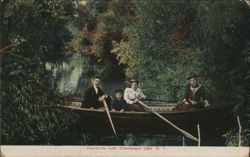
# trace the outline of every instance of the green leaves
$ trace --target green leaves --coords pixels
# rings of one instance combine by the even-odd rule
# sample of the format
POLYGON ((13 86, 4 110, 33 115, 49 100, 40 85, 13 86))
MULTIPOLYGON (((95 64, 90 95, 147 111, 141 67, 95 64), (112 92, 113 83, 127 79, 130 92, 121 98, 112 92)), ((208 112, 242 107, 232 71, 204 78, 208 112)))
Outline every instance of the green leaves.
MULTIPOLYGON (((225 138, 226 138, 226 140, 225 144, 228 146, 239 146, 239 134, 236 129, 232 130, 231 130, 227 132, 227 133, 222 136, 225 138)), ((249 129, 245 129, 241 134, 241 146, 249 146, 250 140, 249 142, 250 135, 250 131, 249 129)))
POLYGON ((101 1, 88 1, 87 4, 78 10, 79 15, 84 12, 83 18, 79 17, 77 20, 82 22, 83 24, 80 28, 79 33, 75 35, 73 39, 67 44, 67 48, 76 52, 85 54, 96 57, 100 61, 105 63, 117 65, 117 60, 115 55, 111 52, 113 48, 112 41, 120 42, 123 37, 123 30, 125 26, 130 24, 130 22, 133 17, 131 16, 132 12, 131 4, 131 0, 106 1, 101 1))
POLYGON ((44 64, 50 59, 52 54, 58 58, 61 56, 57 52, 62 52, 64 42, 68 40, 69 33, 65 28, 65 23, 66 11, 63 9, 69 4, 67 0, 39 0, 35 1, 31 0, 18 0, 16 1, 7 1, 3 11, 3 26, 5 35, 4 39, 3 52, 1 46, 1 55, 2 59, 1 66, 1 110, 1 144, 46 144, 51 143, 74 123, 76 119, 73 115, 55 107, 59 100, 63 103, 63 98, 50 90, 46 84, 44 69, 44 64))
POLYGON ((137 77, 142 80, 141 85, 149 95, 156 96, 161 93, 161 99, 182 99, 184 87, 186 83, 186 77, 192 72, 198 73, 202 82, 206 87, 210 99, 218 99, 222 97, 231 97, 236 93, 232 92, 229 93, 224 91, 234 91, 230 80, 225 80, 222 78, 228 77, 228 72, 240 62, 239 56, 237 52, 243 48, 239 46, 239 40, 243 42, 249 41, 249 38, 240 38, 239 34, 250 33, 249 28, 243 27, 250 24, 249 17, 249 10, 246 10, 241 2, 235 1, 226 2, 224 1, 192 1, 188 2, 160 1, 155 2, 151 1, 135 1, 134 4, 135 19, 131 24, 124 28, 123 34, 126 36, 126 40, 116 41, 113 42, 113 49, 111 52, 117 55, 120 63, 127 65, 126 74, 128 78, 137 77), (155 83, 160 84, 160 87, 156 87, 155 83), (234 36, 238 33, 239 37, 234 36), (244 29, 243 32, 240 28, 244 29))

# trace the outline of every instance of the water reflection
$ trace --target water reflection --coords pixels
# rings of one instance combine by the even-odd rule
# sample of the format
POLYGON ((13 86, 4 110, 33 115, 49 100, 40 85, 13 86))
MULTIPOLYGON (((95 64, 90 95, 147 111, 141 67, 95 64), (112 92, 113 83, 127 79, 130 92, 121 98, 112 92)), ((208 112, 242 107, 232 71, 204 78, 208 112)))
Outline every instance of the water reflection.
MULTIPOLYGON (((56 90, 67 95, 72 95, 81 98, 84 90, 88 85, 91 76, 98 74, 104 76, 103 87, 104 91, 111 96, 114 95, 114 89, 119 88, 125 88, 124 79, 121 74, 117 73, 117 67, 113 67, 109 65, 105 65, 94 61, 90 58, 79 54, 74 54, 67 59, 69 60, 59 63, 46 63, 46 68, 49 75, 49 85, 56 90)), ((197 143, 186 138, 182 136, 158 135, 146 135, 124 134, 119 134, 119 140, 116 140, 113 135, 101 135, 91 134, 80 132, 76 132, 78 129, 74 129, 55 139, 53 144, 58 145, 108 145, 131 146, 196 146, 197 143)), ((224 140, 220 137, 202 137, 202 145, 215 146, 224 146, 224 140)))
MULTIPOLYGON (((54 144, 61 145, 103 145, 112 146, 110 145, 119 146, 197 146, 198 144, 197 142, 184 137, 185 136, 177 135, 154 135, 144 134, 140 135, 130 134, 118 134, 118 140, 116 139, 114 135, 102 135, 98 134, 78 133, 74 133, 70 132, 59 138, 61 139, 54 144)), ((221 137, 202 137, 201 144, 201 146, 224 146, 225 140, 221 137)))
POLYGON ((68 57, 67 61, 65 61, 58 63, 45 63, 45 67, 49 76, 49 85, 54 89, 61 93, 66 95, 70 95, 81 98, 84 90, 89 84, 90 80, 92 76, 97 74, 103 76, 103 88, 108 95, 114 95, 114 88, 125 88, 123 82, 124 77, 122 73, 116 72, 121 70, 121 67, 116 67, 112 65, 107 65, 97 62, 93 59, 87 56, 84 56, 80 54, 73 54, 68 57))

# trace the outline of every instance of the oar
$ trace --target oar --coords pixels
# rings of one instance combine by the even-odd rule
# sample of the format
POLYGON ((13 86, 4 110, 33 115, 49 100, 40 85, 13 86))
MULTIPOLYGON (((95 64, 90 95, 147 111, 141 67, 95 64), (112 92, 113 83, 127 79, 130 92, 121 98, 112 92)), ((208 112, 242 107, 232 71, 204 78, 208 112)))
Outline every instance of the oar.
POLYGON ((148 109, 160 118, 175 128, 185 135, 186 137, 192 139, 196 141, 198 141, 198 139, 192 135, 185 131, 181 129, 168 120, 164 117, 152 109, 147 106, 146 104, 141 101, 138 101, 139 103, 140 104, 144 107, 148 109))
POLYGON ((105 100, 103 101, 105 109, 105 110, 107 114, 112 128, 117 140, 118 140, 118 137, 114 126, 112 120, 109 110, 108 106, 105 100))

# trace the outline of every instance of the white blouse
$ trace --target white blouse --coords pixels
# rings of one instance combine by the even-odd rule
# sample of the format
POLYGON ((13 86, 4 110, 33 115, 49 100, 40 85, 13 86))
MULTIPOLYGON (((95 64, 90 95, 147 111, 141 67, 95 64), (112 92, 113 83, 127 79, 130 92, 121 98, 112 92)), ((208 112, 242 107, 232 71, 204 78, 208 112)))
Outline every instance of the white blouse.
POLYGON ((145 99, 146 97, 143 93, 141 89, 139 88, 138 88, 135 90, 134 90, 131 88, 126 88, 124 92, 124 97, 125 101, 129 104, 133 104, 133 101, 136 99, 145 99))

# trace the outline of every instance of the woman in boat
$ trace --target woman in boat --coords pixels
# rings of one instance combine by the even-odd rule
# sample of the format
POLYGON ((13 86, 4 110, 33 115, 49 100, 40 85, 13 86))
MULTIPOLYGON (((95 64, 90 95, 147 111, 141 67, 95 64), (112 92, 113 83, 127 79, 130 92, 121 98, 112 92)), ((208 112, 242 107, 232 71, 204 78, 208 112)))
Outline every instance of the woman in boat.
POLYGON ((124 100, 123 95, 123 90, 121 89, 116 89, 115 91, 115 95, 116 97, 113 102, 111 107, 112 109, 112 111, 118 111, 122 112, 127 109, 127 105, 128 106, 126 101, 124 100))
POLYGON ((182 103, 178 104, 174 110, 185 110, 194 109, 198 109, 209 106, 209 104, 206 98, 206 94, 204 86, 200 83, 198 83, 198 75, 194 74, 192 74, 186 79, 190 81, 190 85, 189 83, 188 85, 185 92, 185 97, 182 103))
POLYGON ((130 111, 144 111, 144 108, 137 102, 142 99, 143 99, 147 98, 146 97, 140 88, 138 88, 138 86, 139 82, 137 80, 133 79, 131 81, 131 88, 126 88, 124 92, 124 98, 126 101, 128 105, 127 110, 130 111))
POLYGON ((83 99, 81 107, 84 108, 92 108, 96 109, 104 107, 103 102, 105 99, 110 109, 110 101, 111 103, 110 97, 105 94, 104 93, 100 86, 101 78, 100 76, 94 76, 91 80, 91 86, 86 89, 84 93, 83 99))

